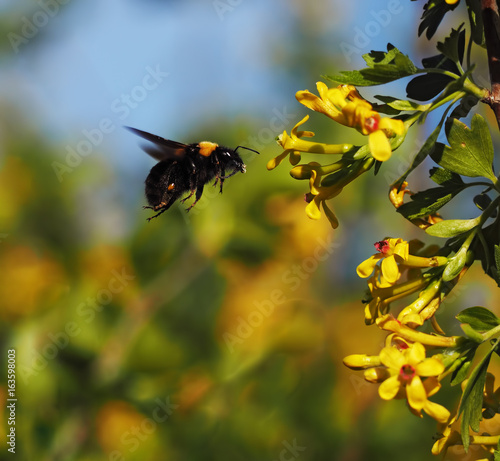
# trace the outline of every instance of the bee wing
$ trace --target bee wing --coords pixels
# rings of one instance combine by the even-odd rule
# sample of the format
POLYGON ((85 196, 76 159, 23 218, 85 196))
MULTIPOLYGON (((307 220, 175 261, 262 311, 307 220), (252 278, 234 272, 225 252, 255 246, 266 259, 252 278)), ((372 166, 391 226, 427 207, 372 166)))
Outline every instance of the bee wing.
POLYGON ((157 160, 161 161, 167 159, 178 158, 184 155, 188 146, 185 144, 163 138, 159 136, 131 127, 125 126, 125 128, 137 135, 149 141, 152 145, 141 146, 145 152, 157 160))

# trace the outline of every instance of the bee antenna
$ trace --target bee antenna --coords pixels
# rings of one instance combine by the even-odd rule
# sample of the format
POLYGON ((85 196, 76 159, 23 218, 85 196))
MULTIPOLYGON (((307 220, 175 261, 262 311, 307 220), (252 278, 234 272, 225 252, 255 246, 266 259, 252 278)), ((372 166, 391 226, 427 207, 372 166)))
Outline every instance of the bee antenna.
POLYGON ((259 154, 261 153, 256 150, 243 146, 237 146, 234 150, 235 154, 236 152, 236 151, 240 148, 248 150, 258 154, 259 154))

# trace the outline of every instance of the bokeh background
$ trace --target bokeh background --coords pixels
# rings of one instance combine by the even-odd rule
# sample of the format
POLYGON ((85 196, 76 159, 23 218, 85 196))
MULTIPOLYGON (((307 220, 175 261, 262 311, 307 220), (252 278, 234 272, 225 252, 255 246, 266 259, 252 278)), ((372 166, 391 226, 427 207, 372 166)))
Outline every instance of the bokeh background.
MULTIPOLYGON (((273 138, 288 130, 307 113, 293 98, 297 89, 314 89, 320 75, 362 66, 361 54, 392 42, 411 56, 426 56, 426 45, 415 38, 421 2, 385 1, 369 2, 257 0, 86 0, 4 0, 0 5, 0 332, 1 458, 10 456, 4 443, 7 350, 16 349, 17 371, 16 455, 21 460, 345 460, 429 459, 435 424, 412 417, 401 401, 381 403, 375 386, 363 382, 362 375, 343 368, 342 357, 352 353, 378 353, 384 335, 374 327, 364 327, 361 299, 366 284, 355 276, 355 266, 372 253, 372 243, 388 235, 409 239, 420 235, 386 206, 386 190, 418 148, 418 136, 379 174, 349 187, 333 205, 342 225, 334 232, 326 220, 312 221, 305 216, 303 197, 308 183, 291 180, 286 164, 269 173, 264 165, 280 151, 273 138), (248 173, 227 180, 223 196, 208 186, 203 198, 188 215, 181 204, 147 224, 143 182, 155 161, 139 150, 139 140, 121 127, 128 125, 186 143, 206 139, 230 146, 244 145, 260 151, 260 156, 242 150, 248 173)), ((473 273, 441 315, 444 323, 462 308, 494 302, 493 293, 473 273)), ((312 114, 313 129, 326 141, 351 134, 312 114)), ((453 403, 454 394, 439 396, 440 403, 453 403)), ((404 97, 404 86, 394 85, 394 91, 404 97)), ((366 97, 378 93, 373 89, 362 92, 366 97)))

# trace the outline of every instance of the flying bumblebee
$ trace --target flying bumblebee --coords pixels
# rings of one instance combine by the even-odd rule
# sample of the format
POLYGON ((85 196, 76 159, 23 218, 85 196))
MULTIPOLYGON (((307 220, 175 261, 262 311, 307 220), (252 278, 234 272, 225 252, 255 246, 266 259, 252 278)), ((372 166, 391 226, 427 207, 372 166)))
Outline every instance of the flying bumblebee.
POLYGON ((144 151, 155 159, 159 161, 151 170, 145 182, 145 193, 149 206, 144 206, 158 213, 148 219, 148 221, 158 216, 167 210, 185 193, 189 191, 189 195, 180 201, 183 202, 195 195, 195 201, 187 208, 188 212, 202 197, 204 186, 215 178, 214 186, 220 183, 220 192, 222 193, 224 180, 239 172, 246 173, 246 166, 236 151, 240 148, 249 150, 259 154, 254 150, 240 145, 235 150, 207 141, 190 144, 185 144, 170 140, 130 127, 124 127, 135 134, 149 141, 150 145, 143 147, 144 151))

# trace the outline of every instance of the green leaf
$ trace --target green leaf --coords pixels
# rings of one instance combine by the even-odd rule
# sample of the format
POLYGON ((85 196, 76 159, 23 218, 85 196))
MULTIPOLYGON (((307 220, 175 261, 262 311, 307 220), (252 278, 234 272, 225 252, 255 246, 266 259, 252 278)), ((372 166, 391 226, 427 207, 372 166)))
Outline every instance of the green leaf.
POLYGON ((430 170, 430 179, 438 185, 460 187, 465 185, 465 184, 459 175, 443 168, 435 167, 430 170))
POLYGON ((471 33, 473 41, 478 45, 483 46, 485 42, 484 31, 484 27, 482 17, 481 4, 475 0, 466 0, 469 18, 471 33))
POLYGON ((444 120, 443 118, 438 125, 427 139, 414 158, 410 166, 402 176, 396 181, 395 185, 401 184, 405 181, 409 174, 423 162, 427 156, 431 155, 431 154, 435 147, 437 139, 441 130, 444 120))
POLYGON ((498 245, 494 245, 494 250, 495 268, 496 268, 494 272, 495 278, 494 278, 498 285, 500 286, 500 246, 498 245))
POLYGON ((368 67, 357 71, 341 71, 341 73, 336 75, 325 75, 323 78, 339 83, 346 84, 351 84, 357 86, 373 86, 387 83, 415 74, 418 70, 409 57, 400 52, 397 48, 390 44, 387 45, 388 52, 373 51, 362 56, 368 67))
POLYGON ((464 24, 462 23, 457 30, 453 29, 452 30, 449 36, 445 38, 444 42, 438 42, 437 48, 441 53, 452 61, 456 63, 461 62, 463 57, 465 40, 465 31, 463 28, 464 24))
POLYGON ((424 191, 419 192, 411 196, 411 201, 404 204, 399 208, 396 211, 401 214, 407 219, 411 220, 427 216, 434 213, 447 203, 462 190, 466 187, 464 185, 460 187, 449 186, 432 188, 424 191))
POLYGON ((470 130, 465 124, 454 118, 448 130, 447 135, 450 147, 437 142, 436 149, 431 154, 431 158, 441 166, 453 172, 470 177, 477 177, 482 176, 489 179, 494 182, 496 179, 492 169, 493 155, 493 146, 488 126, 483 117, 476 113, 472 118, 470 130))
POLYGON ((450 386, 454 386, 460 384, 467 376, 468 371, 472 363, 478 344, 479 343, 474 342, 474 347, 472 347, 462 356, 456 360, 453 366, 454 370, 451 376, 450 386))
POLYGON ((486 378, 486 374, 491 357, 497 346, 496 342, 471 373, 466 386, 463 392, 459 410, 459 415, 463 413, 462 418, 461 427, 462 441, 465 451, 467 451, 470 443, 469 432, 469 426, 474 432, 479 432, 479 423, 482 418, 482 411, 484 384, 486 378))
MULTIPOLYGON (((383 102, 388 106, 399 111, 423 111, 424 107, 421 105, 412 101, 405 100, 401 100, 390 96, 376 95, 375 98, 383 102)), ((378 111, 378 106, 377 109, 378 111)))
POLYGON ((491 330, 500 324, 500 319, 488 309, 479 306, 475 307, 468 308, 462 311, 456 316, 457 320, 463 323, 469 324, 474 330, 482 332, 491 330))
POLYGON ((429 227, 425 230, 428 234, 433 236, 445 238, 455 237, 476 227, 479 223, 480 217, 475 218, 467 220, 447 220, 439 222, 429 227))
POLYGON ((450 5, 444 2, 436 0, 429 0, 424 7, 424 12, 422 16, 422 21, 418 29, 418 36, 422 35, 423 32, 426 31, 426 37, 428 40, 431 39, 444 17, 447 12, 453 10, 458 6, 458 1, 456 4, 450 5))

